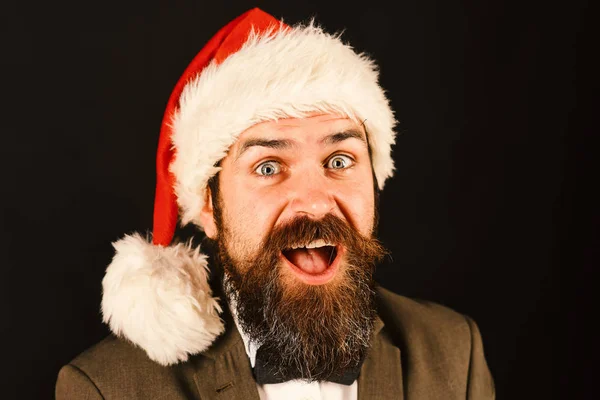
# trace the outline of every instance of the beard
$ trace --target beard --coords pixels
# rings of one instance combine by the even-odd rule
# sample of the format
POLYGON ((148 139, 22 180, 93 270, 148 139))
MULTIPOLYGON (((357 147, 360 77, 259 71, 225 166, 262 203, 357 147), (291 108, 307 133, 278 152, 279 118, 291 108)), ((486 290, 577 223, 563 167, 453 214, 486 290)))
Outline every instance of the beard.
POLYGON ((224 270, 223 289, 234 306, 240 327, 249 338, 260 346, 259 352, 265 366, 280 380, 303 379, 310 381, 324 380, 343 376, 345 372, 356 369, 363 361, 370 344, 376 313, 373 275, 376 263, 387 253, 377 239, 364 237, 339 218, 332 215, 327 215, 322 219, 317 221, 304 216, 273 229, 262 242, 259 253, 254 256, 238 259, 228 252, 226 229, 217 239, 219 263, 224 270), (294 277, 280 258, 285 250, 318 239, 344 247, 345 251, 335 276, 331 281, 321 285, 307 284, 294 277))

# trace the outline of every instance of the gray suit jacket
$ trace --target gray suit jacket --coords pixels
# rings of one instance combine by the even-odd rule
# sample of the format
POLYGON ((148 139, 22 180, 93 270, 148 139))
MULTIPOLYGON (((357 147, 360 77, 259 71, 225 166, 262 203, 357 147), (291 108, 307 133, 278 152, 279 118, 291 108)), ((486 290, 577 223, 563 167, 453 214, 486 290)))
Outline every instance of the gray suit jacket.
MULTIPOLYGON (((362 367, 358 382, 358 400, 373 399, 495 399, 494 384, 485 360, 480 333, 475 323, 469 318, 440 305, 412 300, 380 288, 378 292, 379 315, 371 347, 362 367)), ((224 314, 227 331, 204 353, 190 357, 187 362, 165 367, 150 360, 144 351, 121 339, 111 335, 80 355, 60 370, 56 386, 56 400, 103 399, 212 399, 260 400, 249 361, 241 338, 229 315, 224 314)))

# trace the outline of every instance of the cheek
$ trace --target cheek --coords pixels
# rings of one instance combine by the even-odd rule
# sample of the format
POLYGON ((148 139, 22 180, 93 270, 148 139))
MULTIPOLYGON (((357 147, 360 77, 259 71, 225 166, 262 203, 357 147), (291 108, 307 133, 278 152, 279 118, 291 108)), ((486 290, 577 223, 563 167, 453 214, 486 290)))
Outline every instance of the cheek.
POLYGON ((253 254, 257 251, 259 251, 260 243, 271 228, 270 223, 273 217, 276 206, 270 199, 270 197, 257 192, 255 188, 246 187, 242 184, 237 190, 233 190, 227 199, 223 199, 223 211, 224 221, 227 227, 226 232, 226 238, 228 243, 228 247, 232 254, 245 255, 253 254))
POLYGON ((360 233, 364 236, 370 236, 372 232, 374 223, 374 197, 366 195, 367 196, 363 196, 359 199, 355 197, 356 201, 355 208, 354 208, 358 222, 357 223, 357 227, 360 233))
POLYGON ((373 187, 368 180, 365 182, 357 182, 350 187, 346 187, 342 190, 340 189, 338 197, 338 203, 342 211, 356 230, 364 236, 371 236, 374 227, 375 209, 374 210, 375 202, 374 191, 373 187))

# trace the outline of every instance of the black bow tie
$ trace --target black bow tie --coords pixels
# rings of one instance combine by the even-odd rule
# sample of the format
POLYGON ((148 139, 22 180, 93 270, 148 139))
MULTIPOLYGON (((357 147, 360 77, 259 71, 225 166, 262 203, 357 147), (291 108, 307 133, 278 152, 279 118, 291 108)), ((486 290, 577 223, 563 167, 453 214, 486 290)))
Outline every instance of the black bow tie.
MULTIPOLYGON (((260 348, 257 350, 255 364, 253 371, 257 384, 272 384, 283 383, 295 379, 302 379, 300 372, 298 372, 296 376, 284 377, 274 371, 268 364, 264 358, 264 353, 261 353, 260 348)), ((319 381, 328 381, 349 386, 358 378, 362 364, 362 360, 356 367, 345 371, 342 375, 332 376, 325 379, 319 379, 319 381)))

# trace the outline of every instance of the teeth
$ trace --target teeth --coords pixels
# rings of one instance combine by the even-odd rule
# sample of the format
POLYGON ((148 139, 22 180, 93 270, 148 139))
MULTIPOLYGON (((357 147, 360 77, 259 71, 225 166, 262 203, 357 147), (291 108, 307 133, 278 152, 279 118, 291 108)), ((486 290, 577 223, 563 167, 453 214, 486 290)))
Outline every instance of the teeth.
POLYGON ((305 245, 299 245, 292 247, 295 248, 305 248, 309 249, 322 247, 327 246, 333 246, 333 244, 326 242, 322 239, 318 239, 318 240, 313 241, 305 245))
POLYGON ((321 238, 310 243, 305 246, 307 248, 316 248, 325 246, 329 245, 323 240, 321 238))
POLYGON ((307 244, 297 244, 292 246, 291 249, 308 248, 306 249, 317 248, 327 246, 335 246, 335 245, 325 241, 321 239, 317 239, 317 240, 311 242, 307 244))

